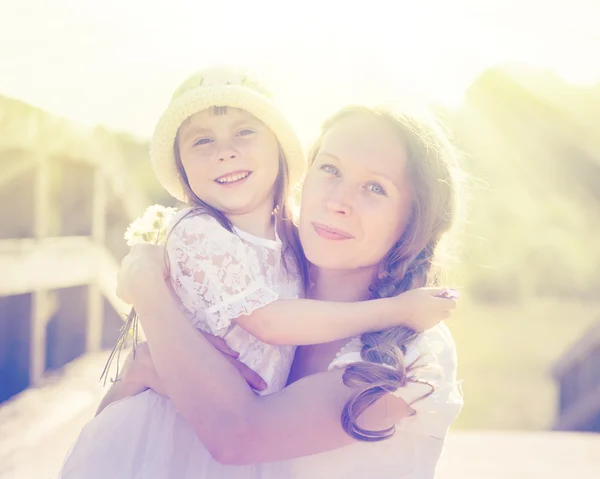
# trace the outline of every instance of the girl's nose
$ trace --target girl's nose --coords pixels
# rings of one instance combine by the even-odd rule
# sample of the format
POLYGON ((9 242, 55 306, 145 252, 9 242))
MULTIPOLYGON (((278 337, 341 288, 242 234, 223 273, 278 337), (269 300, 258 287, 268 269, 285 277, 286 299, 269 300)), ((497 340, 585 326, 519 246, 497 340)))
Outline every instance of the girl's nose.
POLYGON ((238 152, 231 146, 233 145, 224 145, 220 150, 217 157, 219 162, 223 162, 223 161, 236 159, 238 156, 238 152))

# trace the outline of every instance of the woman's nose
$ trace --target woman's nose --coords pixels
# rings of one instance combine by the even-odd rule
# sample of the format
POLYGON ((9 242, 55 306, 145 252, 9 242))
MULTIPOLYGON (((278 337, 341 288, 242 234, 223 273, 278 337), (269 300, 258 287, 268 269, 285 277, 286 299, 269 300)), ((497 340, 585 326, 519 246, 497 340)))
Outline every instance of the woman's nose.
POLYGON ((352 213, 351 198, 351 194, 346 190, 342 188, 336 188, 336 190, 332 191, 328 198, 326 200, 326 205, 327 209, 333 213, 338 214, 346 215, 352 213))

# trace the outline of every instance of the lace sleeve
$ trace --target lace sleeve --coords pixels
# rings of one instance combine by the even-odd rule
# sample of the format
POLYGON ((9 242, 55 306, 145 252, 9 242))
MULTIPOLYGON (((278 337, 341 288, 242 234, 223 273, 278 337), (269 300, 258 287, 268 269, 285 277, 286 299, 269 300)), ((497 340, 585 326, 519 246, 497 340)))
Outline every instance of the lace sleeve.
POLYGON ((172 230, 166 248, 169 259, 171 280, 174 289, 185 308, 194 314, 200 313, 204 318, 211 333, 221 336, 225 334, 230 326, 231 320, 242 315, 249 314, 256 309, 278 299, 278 294, 266 285, 256 252, 245 244, 238 236, 226 230, 214 219, 205 215, 188 216, 176 223, 172 230))

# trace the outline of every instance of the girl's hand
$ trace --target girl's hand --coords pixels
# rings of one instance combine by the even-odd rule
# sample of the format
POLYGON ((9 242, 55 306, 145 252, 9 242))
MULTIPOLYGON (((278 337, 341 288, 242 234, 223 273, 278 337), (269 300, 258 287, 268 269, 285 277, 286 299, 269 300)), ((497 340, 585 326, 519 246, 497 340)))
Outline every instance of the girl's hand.
POLYGON ((130 251, 122 260, 118 274, 117 295, 124 301, 132 305, 136 296, 144 294, 144 288, 148 283, 148 281, 165 280, 168 276, 168 269, 165 260, 165 250, 163 245, 137 244, 131 247, 130 251))
POLYGON ((145 342, 138 344, 134 351, 130 352, 125 362, 123 370, 120 379, 128 385, 128 389, 132 389, 137 391, 137 393, 141 392, 147 389, 151 389, 162 395, 168 396, 158 375, 151 357, 148 344, 145 342))
POLYGON ((224 355, 228 360, 238 371, 250 386, 256 390, 261 391, 267 388, 266 382, 254 371, 246 365, 238 360, 239 354, 228 346, 224 339, 202 331, 198 331, 211 343, 211 345, 224 355))
POLYGON ((401 308, 401 324, 408 326, 418 332, 423 332, 435 326, 441 321, 449 318, 454 310, 457 306, 458 293, 452 289, 444 288, 434 288, 424 287, 410 290, 398 295, 394 299, 401 308))

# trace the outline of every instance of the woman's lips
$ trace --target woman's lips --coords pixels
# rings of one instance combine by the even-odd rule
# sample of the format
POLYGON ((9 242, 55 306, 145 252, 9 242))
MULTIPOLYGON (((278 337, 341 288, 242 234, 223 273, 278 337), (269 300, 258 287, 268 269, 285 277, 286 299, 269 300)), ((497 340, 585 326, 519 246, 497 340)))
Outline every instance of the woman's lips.
POLYGON ((354 237, 345 231, 333 228, 317 223, 312 223, 313 227, 318 235, 326 239, 335 240, 346 240, 354 238, 354 237))

